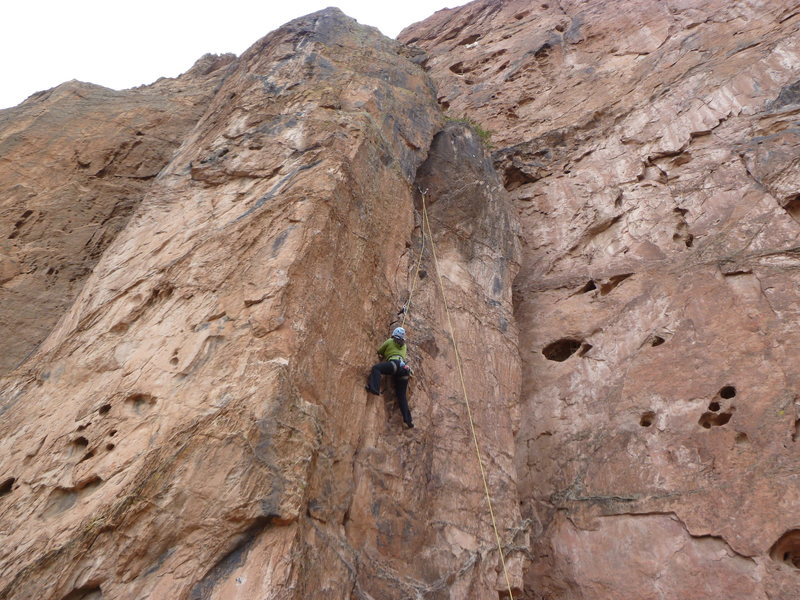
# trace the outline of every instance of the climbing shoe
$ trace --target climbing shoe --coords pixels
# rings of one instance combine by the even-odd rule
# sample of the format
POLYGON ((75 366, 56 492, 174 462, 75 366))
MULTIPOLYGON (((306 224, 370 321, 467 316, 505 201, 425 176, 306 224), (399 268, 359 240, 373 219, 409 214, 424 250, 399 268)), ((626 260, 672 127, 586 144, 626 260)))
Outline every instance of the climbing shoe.
POLYGON ((406 421, 405 424, 408 429, 410 429, 414 428, 414 426, 413 422, 409 421, 406 421))
POLYGON ((371 394, 380 396, 381 394, 381 392, 373 390, 367 385, 365 385, 365 389, 371 394))

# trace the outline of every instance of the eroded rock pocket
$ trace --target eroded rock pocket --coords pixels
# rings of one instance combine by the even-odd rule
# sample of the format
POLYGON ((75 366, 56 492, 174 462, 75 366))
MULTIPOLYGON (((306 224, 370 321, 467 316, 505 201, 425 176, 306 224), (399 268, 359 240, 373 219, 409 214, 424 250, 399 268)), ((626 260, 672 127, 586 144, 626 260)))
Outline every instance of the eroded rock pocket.
POLYGON ((580 350, 584 342, 582 340, 574 338, 562 338, 549 344, 542 349, 542 354, 549 360, 559 362, 564 362, 574 354, 580 350))
POLYGON ((640 420, 640 425, 643 427, 648 427, 652 426, 655 420, 656 415, 654 411, 646 411, 641 415, 640 420))
POLYGON ((65 600, 102 600, 103 596, 100 586, 86 586, 75 589, 62 599, 65 600))
POLYGON ((78 500, 90 495, 101 487, 104 482, 98 475, 92 475, 73 487, 69 488, 58 487, 53 490, 48 498, 42 517, 46 518, 50 518, 72 508, 78 500))
POLYGON ((705 429, 709 429, 713 427, 726 425, 731 419, 736 409, 734 405, 722 410, 723 403, 720 400, 729 400, 735 397, 737 392, 735 387, 731 385, 726 385, 721 388, 717 394, 717 397, 709 403, 707 410, 699 419, 698 424, 705 429))
POLYGON ((734 407, 731 407, 724 412, 718 413, 710 411, 704 412, 697 423, 704 428, 709 429, 713 427, 726 425, 731 419, 733 415, 734 407))
POLYGON ((0 485, 0 497, 4 496, 10 493, 13 489, 13 485, 17 480, 13 477, 4 480, 0 485))
POLYGON ((796 569, 800 569, 800 529, 793 529, 784 533, 773 545, 769 553, 771 558, 776 561, 786 564, 796 569))
POLYGON ((135 413, 140 414, 149 410, 156 402, 156 397, 147 393, 134 393, 125 398, 125 405, 131 408, 135 413))

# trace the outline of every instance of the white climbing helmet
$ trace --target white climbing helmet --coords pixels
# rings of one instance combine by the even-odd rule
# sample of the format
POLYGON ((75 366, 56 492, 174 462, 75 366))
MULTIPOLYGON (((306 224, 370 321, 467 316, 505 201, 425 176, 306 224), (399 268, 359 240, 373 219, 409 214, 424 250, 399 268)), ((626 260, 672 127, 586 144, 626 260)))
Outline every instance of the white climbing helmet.
POLYGON ((393 330, 391 336, 394 337, 401 339, 405 339, 405 329, 402 327, 398 327, 393 330))

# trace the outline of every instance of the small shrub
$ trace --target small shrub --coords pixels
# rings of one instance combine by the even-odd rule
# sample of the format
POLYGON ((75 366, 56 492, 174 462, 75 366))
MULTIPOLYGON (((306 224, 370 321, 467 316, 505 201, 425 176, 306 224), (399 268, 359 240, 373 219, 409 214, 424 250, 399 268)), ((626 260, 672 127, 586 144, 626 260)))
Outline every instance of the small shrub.
POLYGON ((478 123, 472 119, 466 116, 460 117, 448 117, 445 119, 449 122, 456 122, 465 124, 469 126, 474 130, 489 150, 493 148, 491 141, 492 131, 484 128, 478 123))

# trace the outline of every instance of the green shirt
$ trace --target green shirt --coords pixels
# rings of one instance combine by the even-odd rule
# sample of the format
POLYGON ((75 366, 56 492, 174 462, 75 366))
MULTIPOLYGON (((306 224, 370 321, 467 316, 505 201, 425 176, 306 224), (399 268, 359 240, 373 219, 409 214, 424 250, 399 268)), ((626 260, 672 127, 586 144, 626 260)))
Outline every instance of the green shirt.
POLYGON ((398 357, 403 359, 405 361, 407 354, 407 343, 399 347, 393 338, 389 338, 382 344, 378 350, 378 354, 385 360, 398 357))

